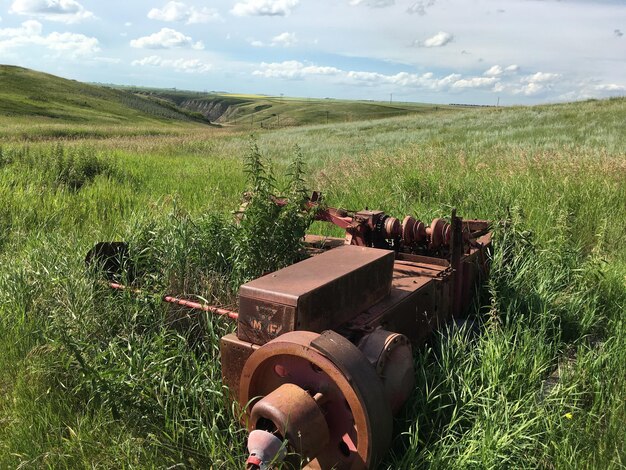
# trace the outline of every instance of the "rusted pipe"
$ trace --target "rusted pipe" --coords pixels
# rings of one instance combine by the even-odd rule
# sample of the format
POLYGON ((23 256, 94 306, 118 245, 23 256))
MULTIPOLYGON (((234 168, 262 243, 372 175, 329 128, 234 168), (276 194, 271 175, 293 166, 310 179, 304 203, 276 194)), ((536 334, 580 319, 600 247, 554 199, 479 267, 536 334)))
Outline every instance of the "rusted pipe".
POLYGON ((227 316, 232 319, 237 320, 238 318, 238 313, 230 310, 214 306, 206 305, 191 301, 170 296, 165 296, 163 299, 164 301, 182 306, 188 308, 197 310, 201 310, 215 314, 227 316))
POLYGON ((139 294, 143 293, 141 290, 137 289, 133 289, 126 286, 125 285, 113 282, 108 282, 108 286, 116 290, 127 290, 135 294, 139 294))
MULTIPOLYGON (((236 320, 238 319, 238 313, 230 310, 219 307, 209 305, 205 305, 195 302, 167 295, 163 297, 163 301, 166 302, 176 304, 194 310, 200 310, 215 314, 226 316, 229 318, 236 320)), ((112 282, 108 283, 109 287, 118 290, 128 290, 136 294, 142 293, 142 290, 128 288, 128 287, 118 283, 112 282)))

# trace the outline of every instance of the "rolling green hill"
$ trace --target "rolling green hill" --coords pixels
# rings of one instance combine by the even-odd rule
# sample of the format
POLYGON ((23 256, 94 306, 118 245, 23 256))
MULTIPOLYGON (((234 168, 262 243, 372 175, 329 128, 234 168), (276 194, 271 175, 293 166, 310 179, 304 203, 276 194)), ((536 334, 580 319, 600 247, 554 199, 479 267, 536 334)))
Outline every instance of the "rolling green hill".
POLYGON ((208 119, 217 123, 247 127, 278 128, 314 124, 334 123, 381 119, 391 117, 438 112, 453 112, 459 109, 451 106, 401 102, 396 103, 369 101, 280 97, 223 93, 215 93, 205 94, 189 91, 154 89, 131 89, 134 92, 165 100, 183 109, 201 113, 208 119))
MULTIPOLYGON (((15 66, 0 65, 0 121, 12 125, 14 130, 5 129, 0 135, 20 135, 24 125, 38 124, 46 128, 41 137, 56 137, 56 127, 72 124, 77 134, 84 135, 98 133, 93 129, 103 126, 125 126, 132 125, 141 127, 191 123, 215 123, 243 129, 279 128, 313 124, 321 124, 371 120, 418 114, 433 113, 438 114, 456 112, 457 107, 414 103, 397 103, 327 99, 292 98, 222 93, 207 93, 170 89, 143 88, 83 83, 15 66)), ((70 137, 68 128, 64 128, 63 135, 70 137)))
POLYGON ((355 101, 328 99, 320 100, 289 98, 274 98, 268 97, 255 100, 239 106, 232 114, 225 116, 226 120, 238 123, 247 123, 249 115, 254 114, 257 120, 269 126, 279 127, 284 126, 322 123, 347 122, 365 120, 381 119, 390 117, 437 112, 450 112, 450 108, 446 107, 423 104, 405 103, 391 103, 368 101, 355 101))
POLYGON ((78 124, 82 123, 115 125, 120 124, 143 124, 168 121, 207 122, 202 115, 179 109, 168 102, 140 96, 127 91, 82 83, 15 66, 0 65, 0 117, 27 118, 31 122, 61 122, 78 124))

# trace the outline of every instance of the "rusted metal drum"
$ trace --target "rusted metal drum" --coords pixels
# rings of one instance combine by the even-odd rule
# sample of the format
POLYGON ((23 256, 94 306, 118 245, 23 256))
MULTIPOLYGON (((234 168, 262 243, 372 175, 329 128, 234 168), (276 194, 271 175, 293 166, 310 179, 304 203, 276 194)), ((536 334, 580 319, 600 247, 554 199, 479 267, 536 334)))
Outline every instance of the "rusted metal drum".
MULTIPOLYGON (((293 446, 294 450, 306 448, 307 452, 317 447, 315 455, 304 456, 303 467, 309 469, 348 469, 353 470, 371 468, 387 451, 391 441, 392 431, 392 414, 383 386, 373 367, 359 349, 343 337, 331 331, 320 334, 306 331, 294 331, 283 335, 269 342, 253 353, 245 364, 240 379, 240 403, 249 412, 248 428, 252 431, 259 422, 258 416, 268 417, 279 416, 289 407, 298 402, 302 403, 319 427, 323 428, 321 433, 324 441, 328 430, 328 442, 322 446, 319 439, 312 439, 311 444, 300 443, 293 446), (284 393, 294 392, 294 396, 283 400, 290 405, 279 405, 275 414, 272 410, 278 402, 274 392, 279 389, 284 393), (264 397, 269 398, 269 404, 262 405, 261 411, 254 411, 257 403, 262 403, 264 397), (319 424, 319 416, 314 406, 318 406, 326 426, 319 424), (294 384, 295 388, 285 388, 284 384, 294 384), (301 394, 306 391, 307 397, 301 394)), ((276 427, 281 428, 280 416, 276 427)), ((310 430, 302 423, 307 434, 310 430)))
POLYGON ((408 339, 405 335, 381 329, 377 329, 362 339, 358 346, 368 360, 375 368, 377 375, 381 378, 385 392, 391 408, 392 414, 396 414, 408 399, 413 390, 415 382, 412 349, 408 339))
POLYGON ((443 219, 437 218, 432 221, 431 226, 426 228, 426 233, 430 238, 429 249, 437 249, 442 246, 448 246, 450 242, 451 234, 451 226, 443 219))
POLYGON ((329 439, 329 432, 322 405, 327 401, 324 394, 318 391, 314 397, 300 386, 290 383, 285 383, 264 397, 254 405, 250 413, 249 422, 251 428, 265 430, 286 439, 293 449, 301 456, 306 459, 312 459, 328 445, 329 439))

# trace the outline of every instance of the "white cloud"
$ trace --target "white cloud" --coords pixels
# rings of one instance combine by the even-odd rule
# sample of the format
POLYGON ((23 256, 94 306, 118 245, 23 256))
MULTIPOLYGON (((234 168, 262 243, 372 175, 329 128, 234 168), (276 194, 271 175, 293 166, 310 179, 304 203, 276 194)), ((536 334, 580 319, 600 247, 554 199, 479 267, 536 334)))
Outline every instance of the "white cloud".
POLYGON ((352 6, 368 6, 374 8, 382 8, 393 5, 395 4, 395 0, 349 0, 349 4, 352 6))
POLYGON ((243 0, 243 1, 236 3, 230 12, 236 16, 286 16, 290 14, 293 8, 294 8, 299 4, 300 0, 243 0))
POLYGON ((269 43, 265 43, 261 41, 257 40, 249 39, 250 45, 254 47, 267 47, 265 46, 274 47, 289 47, 295 45, 297 41, 296 33, 284 32, 272 38, 269 43))
POLYGON ((497 77, 510 74, 513 74, 519 71, 519 65, 510 65, 504 68, 499 65, 495 65, 485 71, 483 75, 490 77, 497 77))
POLYGON ((387 74, 372 70, 351 70, 292 60, 283 62, 263 63, 252 72, 254 76, 261 78, 288 80, 305 80, 308 84, 326 87, 332 86, 371 87, 379 91, 406 94, 421 92, 467 96, 473 93, 481 93, 484 101, 485 94, 510 95, 531 99, 552 96, 562 99, 576 99, 622 95, 626 95, 626 84, 618 82, 597 82, 577 83, 560 73, 538 71, 519 76, 520 67, 516 64, 508 65, 494 65, 480 75, 462 75, 458 73, 439 75, 432 72, 422 73, 403 72, 387 74))
POLYGON ((497 78, 493 77, 474 77, 466 79, 460 79, 456 81, 452 84, 452 88, 458 89, 467 88, 488 88, 492 86, 497 82, 497 78))
POLYGON ((99 43, 96 38, 74 33, 66 32, 53 32, 47 35, 42 35, 43 29, 42 24, 35 20, 29 20, 22 23, 21 27, 15 28, 8 28, 0 29, 0 52, 28 46, 39 46, 58 53, 57 55, 70 58, 85 57, 94 54, 100 50, 99 43))
POLYGON ((523 94, 526 96, 535 96, 545 92, 554 88, 555 84, 562 80, 562 76, 556 73, 540 72, 520 78, 520 82, 521 86, 513 89, 512 92, 515 94, 523 94))
POLYGON ((16 28, 8 28, 0 29, 0 38, 27 39, 31 37, 39 36, 43 30, 43 27, 41 23, 35 20, 28 20, 23 22, 20 27, 16 28))
POLYGON ((608 92, 626 92, 626 86, 617 84, 599 84, 594 87, 595 91, 608 92))
POLYGON ((429 72, 422 74, 413 74, 405 72, 401 72, 393 75, 388 75, 372 72, 357 72, 351 71, 345 73, 346 79, 360 85, 375 86, 386 84, 403 87, 434 91, 441 91, 449 88, 456 82, 461 79, 461 74, 450 74, 441 78, 435 77, 433 73, 429 72))
POLYGON ((198 9, 193 6, 189 6, 182 2, 174 1, 169 1, 162 9, 156 8, 151 9, 148 13, 148 18, 168 22, 183 22, 187 24, 206 23, 219 20, 221 18, 217 10, 205 7, 198 9))
POLYGON ((182 33, 170 28, 162 28, 160 31, 151 35, 132 40, 130 42, 131 47, 137 48, 156 49, 183 48, 192 48, 198 50, 204 49, 204 45, 201 41, 193 42, 192 38, 182 33))
POLYGON ((422 47, 442 47, 446 45, 453 40, 453 35, 446 32, 441 31, 433 36, 423 41, 416 42, 416 45, 422 47))
POLYGON ((167 59, 154 55, 142 59, 133 61, 130 65, 137 66, 147 66, 167 68, 182 72, 191 73, 206 73, 212 69, 212 65, 201 61, 197 59, 167 59))
POLYGON ((504 73, 504 69, 499 65, 495 65, 490 68, 484 72, 485 77, 486 76, 495 77, 503 74, 504 73))
POLYGON ((567 100, 567 101, 588 99, 595 98, 605 98, 613 96, 626 96, 626 85, 614 83, 600 83, 595 79, 586 79, 575 84, 573 89, 571 91, 561 94, 558 98, 561 100, 567 100))
POLYGON ((442 90, 450 86, 460 79, 461 75, 459 74, 451 74, 440 79, 434 79, 432 72, 428 77, 424 77, 425 82, 429 88, 436 90, 442 90))
POLYGON ((297 41, 295 33, 284 32, 276 36, 272 40, 272 45, 279 46, 288 47, 294 45, 297 41))
POLYGON ((98 40, 95 38, 68 32, 58 33, 60 32, 51 32, 45 39, 46 43, 46 47, 52 50, 63 52, 78 56, 84 56, 89 55, 100 50, 98 40))
POLYGON ((354 81, 361 85, 373 86, 381 83, 387 81, 387 77, 383 74, 375 72, 359 71, 349 71, 343 73, 346 78, 354 81))
POLYGON ((34 17, 46 20, 67 23, 76 23, 86 19, 95 17, 92 12, 86 10, 80 3, 75 0, 14 0, 10 8, 10 13, 34 17))
POLYGON ((534 96, 539 94, 544 91, 546 87, 540 83, 531 82, 526 85, 514 91, 514 93, 522 93, 527 96, 534 96))
POLYGON ((327 67, 304 63, 297 61, 287 61, 278 63, 262 63, 260 69, 254 71, 252 75, 268 78, 294 80, 301 80, 310 77, 326 76, 330 79, 339 83, 361 86, 376 86, 387 85, 431 91, 442 91, 466 89, 482 89, 491 88, 498 83, 498 79, 494 77, 474 77, 464 78, 459 74, 451 74, 441 77, 437 77, 431 72, 420 74, 414 74, 403 72, 391 75, 367 71, 347 71, 332 67, 327 67))
POLYGON ((254 70, 253 75, 267 78, 296 79, 302 79, 308 76, 321 75, 337 75, 342 71, 333 67, 329 67, 312 65, 308 65, 298 61, 286 61, 279 63, 261 63, 261 70, 254 70))
POLYGON ((499 82, 498 82, 496 83, 495 83, 493 88, 492 91, 498 93, 499 93, 503 92, 507 90, 507 88, 503 83, 499 82))
POLYGON ((523 82, 532 83, 544 83, 553 82, 561 77, 561 75, 556 73, 537 72, 535 74, 527 76, 522 79, 523 82))
POLYGON ((435 4, 435 0, 421 0, 414 3, 407 8, 407 13, 412 14, 417 14, 423 16, 427 14, 427 9, 431 7, 435 4))

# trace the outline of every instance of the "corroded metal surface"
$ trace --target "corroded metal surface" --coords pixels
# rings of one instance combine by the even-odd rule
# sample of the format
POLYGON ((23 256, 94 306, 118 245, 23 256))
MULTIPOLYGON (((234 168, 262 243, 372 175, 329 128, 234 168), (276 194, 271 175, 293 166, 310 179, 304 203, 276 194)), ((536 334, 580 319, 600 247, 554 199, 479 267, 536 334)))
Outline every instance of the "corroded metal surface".
MULTIPOLYGON (((328 428, 328 445, 324 447, 313 437, 306 449, 301 445, 291 447, 307 457, 316 454, 306 468, 368 468, 387 451, 391 434, 390 416, 398 412, 414 389, 414 370, 411 344, 419 346, 437 329, 469 308, 477 285, 487 275, 491 235, 488 222, 480 220, 464 221, 453 212, 451 222, 437 218, 427 225, 407 215, 402 222, 379 211, 353 212, 329 208, 318 213, 318 219, 330 222, 346 230, 346 239, 312 236, 305 237, 316 269, 308 271, 302 263, 290 267, 297 276, 264 277, 262 282, 252 281, 258 291, 252 296, 241 291, 241 312, 246 311, 248 325, 257 321, 257 332, 276 322, 282 326, 275 339, 261 347, 244 365, 240 379, 239 396, 243 407, 256 395, 263 397, 258 406, 280 426, 282 409, 301 402, 303 412, 320 416, 315 410, 321 410, 328 428), (344 245, 352 245, 352 253, 365 253, 376 248, 387 248, 394 258, 389 288, 385 296, 368 297, 369 289, 350 289, 351 282, 338 283, 335 278, 354 279, 371 279, 375 271, 364 269, 350 277, 350 269, 358 270, 360 265, 356 257, 349 266, 345 259, 351 255, 344 245), (302 318, 298 309, 298 298, 321 286, 334 284, 334 295, 313 294, 312 308, 302 318), (285 383, 297 384, 299 392, 287 399, 281 394, 285 383), (320 335, 305 330, 320 331, 323 325, 336 331, 325 331, 320 335), (336 405, 343 400, 348 403, 347 410, 336 405), (273 312, 274 320, 267 318, 268 308, 273 312), (324 397, 323 406, 313 396, 324 397), (338 313, 330 314, 334 302, 338 313), (311 284, 311 275, 320 285, 311 284), (281 335, 284 330, 296 331, 281 335)), ((262 345, 272 334, 242 334, 240 321, 239 337, 262 345)), ((253 422, 258 420, 254 408, 247 408, 253 422)), ((315 427, 324 427, 320 421, 315 427)))
POLYGON ((240 376, 244 365, 253 352, 257 350, 261 346, 245 341, 239 340, 235 334, 227 334, 220 339, 220 352, 222 368, 222 381, 230 391, 232 396, 235 400, 239 400, 239 390, 240 376))
POLYGON ((240 339, 262 344, 288 331, 305 330, 318 332, 338 326, 385 297, 390 289, 394 256, 391 251, 355 246, 341 246, 252 281, 241 286, 239 317, 237 334, 240 339))
MULTIPOLYGON (((320 392, 324 397, 323 408, 329 434, 329 442, 306 467, 312 469, 361 469, 368 468, 385 453, 391 440, 392 422, 391 413, 382 385, 373 368, 357 348, 344 338, 331 332, 321 336, 314 332, 298 331, 287 333, 263 346, 251 356, 243 368, 240 384, 240 404, 252 410, 255 404, 254 398, 267 396, 286 383, 294 384, 306 390, 313 396, 320 392)), ((248 425, 251 430, 253 425, 249 420, 248 425)))
MULTIPOLYGON (((373 467, 389 448, 392 434, 392 418, 414 390, 413 348, 422 345, 432 332, 454 318, 463 316, 470 308, 479 285, 488 276, 491 245, 490 222, 483 220, 462 220, 454 210, 449 221, 438 218, 427 224, 409 215, 400 220, 378 210, 354 211, 322 206, 320 194, 315 193, 307 204, 317 220, 331 223, 345 231, 345 238, 306 235, 304 242, 311 258, 240 286, 239 313, 167 295, 163 300, 185 307, 221 314, 238 321, 237 333, 224 336, 220 342, 223 381, 241 407, 242 417, 250 431, 248 466, 259 469, 276 456, 283 458, 285 451, 278 443, 288 442, 288 451, 298 453, 308 469, 361 469, 373 467)), ((97 244, 87 256, 86 263, 101 266, 109 286, 136 292, 132 285, 127 287, 114 283, 124 269, 126 278, 132 280, 133 268, 128 259, 128 245, 119 242, 97 244)), ((274 204, 285 205, 287 199, 273 198, 274 204)))
MULTIPOLYGON (((312 384, 308 384, 308 391, 293 383, 284 383, 261 399, 255 404, 250 412, 249 425, 250 429, 262 429, 274 433, 281 438, 286 439, 292 448, 302 457, 308 460, 313 460, 328 446, 330 437, 327 423, 324 413, 329 397, 319 390, 311 390, 312 384)), ((285 367, 284 372, 288 373, 286 366, 279 363, 274 367, 285 367)))
POLYGON ((398 412, 413 390, 415 380, 412 350, 407 337, 401 334, 392 332, 379 328, 365 336, 358 345, 359 349, 373 366, 377 374, 383 382, 383 386, 393 414, 398 412))

